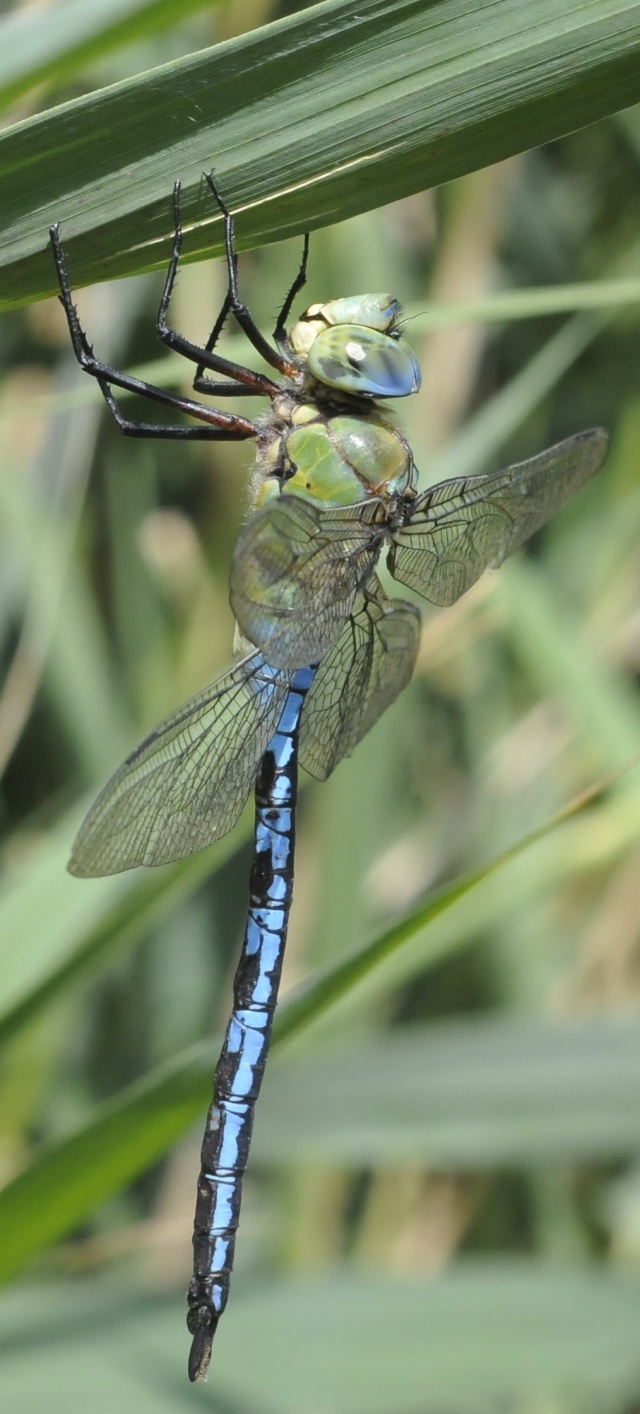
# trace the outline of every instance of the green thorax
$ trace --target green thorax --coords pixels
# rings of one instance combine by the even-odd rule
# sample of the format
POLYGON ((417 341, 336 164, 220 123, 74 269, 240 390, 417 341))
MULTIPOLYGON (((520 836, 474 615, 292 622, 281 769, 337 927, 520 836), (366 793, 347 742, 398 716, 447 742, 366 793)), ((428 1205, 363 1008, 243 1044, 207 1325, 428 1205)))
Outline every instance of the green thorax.
POLYGON ((409 447, 399 431, 388 425, 375 405, 350 416, 349 411, 329 413, 311 402, 288 408, 286 394, 276 408, 276 435, 260 458, 260 470, 264 479, 258 491, 257 506, 263 505, 272 495, 282 491, 300 496, 315 503, 334 506, 350 505, 374 496, 386 499, 403 493, 415 485, 415 471, 409 447))

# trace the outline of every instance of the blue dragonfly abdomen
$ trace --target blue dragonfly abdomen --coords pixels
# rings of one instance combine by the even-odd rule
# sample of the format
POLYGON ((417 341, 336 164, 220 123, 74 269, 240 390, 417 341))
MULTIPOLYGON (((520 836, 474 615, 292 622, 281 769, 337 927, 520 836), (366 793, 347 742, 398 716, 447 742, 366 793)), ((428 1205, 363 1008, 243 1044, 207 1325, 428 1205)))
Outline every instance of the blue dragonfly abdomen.
POLYGON ((278 993, 292 897, 297 783, 298 732, 302 708, 316 671, 309 667, 295 673, 277 729, 262 759, 255 787, 256 810, 254 854, 250 880, 250 901, 241 955, 234 982, 233 1008, 214 1079, 214 1097, 208 1113, 203 1140, 193 1236, 194 1272, 188 1295, 188 1326, 193 1336, 188 1372, 192 1380, 205 1377, 210 1358, 212 1338, 227 1301, 242 1197, 242 1183, 248 1159, 254 1112, 265 1068, 278 993))

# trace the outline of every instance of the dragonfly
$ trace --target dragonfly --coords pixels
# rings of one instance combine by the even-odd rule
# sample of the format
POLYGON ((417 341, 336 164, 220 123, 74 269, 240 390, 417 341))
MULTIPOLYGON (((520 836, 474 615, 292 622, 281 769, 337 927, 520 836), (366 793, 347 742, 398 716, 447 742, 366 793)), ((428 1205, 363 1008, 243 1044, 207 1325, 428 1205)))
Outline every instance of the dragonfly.
POLYGON ((387 595, 377 571, 382 554, 392 578, 438 607, 452 605, 491 566, 497 566, 548 520, 603 464, 609 439, 600 427, 583 431, 525 461, 488 474, 453 478, 420 491, 412 451, 384 404, 419 391, 420 369, 404 338, 400 304, 388 294, 364 294, 312 305, 287 329, 294 300, 306 282, 309 237, 269 341, 239 296, 234 218, 211 174, 205 178, 224 223, 227 293, 206 345, 198 346, 170 327, 169 308, 184 245, 179 182, 173 190, 173 245, 155 325, 161 342, 196 366, 191 399, 104 364, 92 351, 74 303, 58 224, 50 232, 61 298, 77 363, 96 380, 119 428, 127 437, 255 441, 253 507, 233 553, 229 595, 236 621, 236 662, 226 674, 169 715, 126 759, 93 803, 74 841, 69 870, 87 878, 178 861, 230 832, 255 789, 255 833, 247 923, 234 985, 233 1007, 218 1064, 202 1149, 193 1238, 194 1272, 188 1293, 189 1377, 206 1378, 214 1334, 227 1302, 254 1112, 268 1053, 292 898, 298 764, 323 781, 354 748, 411 680, 418 649, 421 617, 414 603, 387 595), (263 374, 227 358, 217 348, 230 314, 270 371, 263 374), (125 418, 113 389, 135 393, 191 420, 161 424, 125 418), (255 418, 224 410, 217 402, 239 394, 266 398, 269 410, 255 418))

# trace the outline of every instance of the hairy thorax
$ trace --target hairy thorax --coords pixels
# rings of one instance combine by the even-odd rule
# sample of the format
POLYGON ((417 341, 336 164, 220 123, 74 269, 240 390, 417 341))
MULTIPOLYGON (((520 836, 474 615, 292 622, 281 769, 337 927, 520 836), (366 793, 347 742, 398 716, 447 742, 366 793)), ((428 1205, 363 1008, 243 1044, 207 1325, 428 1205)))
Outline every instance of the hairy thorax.
POLYGON ((416 474, 410 449, 405 439, 375 402, 352 397, 321 402, 304 401, 295 393, 284 392, 274 402, 273 413, 264 424, 258 446, 254 485, 254 505, 258 509, 274 496, 284 491, 317 504, 336 507, 355 504, 373 497, 387 501, 415 490, 416 474))

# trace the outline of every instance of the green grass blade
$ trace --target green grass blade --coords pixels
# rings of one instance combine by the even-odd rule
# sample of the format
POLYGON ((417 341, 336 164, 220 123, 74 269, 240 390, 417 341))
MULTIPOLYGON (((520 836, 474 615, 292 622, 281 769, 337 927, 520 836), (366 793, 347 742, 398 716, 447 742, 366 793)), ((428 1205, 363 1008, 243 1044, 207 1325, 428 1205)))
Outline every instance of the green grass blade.
POLYGON ((170 192, 176 177, 184 182, 188 253, 194 256, 220 251, 221 223, 202 187, 201 172, 214 167, 238 220, 239 247, 277 239, 374 207, 552 139, 640 99, 640 5, 637 0, 554 0, 495 0, 470 7, 467 0, 365 0, 356 9, 344 0, 330 0, 263 29, 59 107, 6 131, 0 138, 0 179, 4 193, 0 256, 4 269, 0 308, 53 292, 54 285, 45 232, 54 219, 63 222, 75 284, 165 265, 171 226, 170 192))
POLYGON ((640 1026, 636 1018, 592 1018, 582 1022, 499 1015, 427 1025, 405 1025, 385 1034, 341 1038, 340 1044, 294 1055, 274 1068, 257 1112, 251 1150, 253 1162, 337 1165, 354 1169, 409 1163, 458 1172, 516 1165, 569 1164, 634 1155, 640 1123, 640 1026))
POLYGON ((89 888, 66 872, 71 842, 82 815, 78 810, 50 835, 23 867, 8 873, 0 886, 0 974, 2 978, 2 996, 0 1000, 0 1043, 4 1043, 38 1014, 44 1005, 106 956, 133 941, 159 917, 163 917, 225 861, 249 831, 249 813, 245 828, 208 850, 157 871, 143 871, 91 881, 89 888), (16 937, 22 941, 18 949, 15 944, 16 937))
POLYGON ((49 84, 69 78, 83 66, 96 59, 102 59, 112 49, 145 37, 167 27, 209 4, 211 0, 109 0, 108 4, 96 4, 96 0, 62 0, 48 8, 45 25, 37 8, 17 11, 0 20, 0 103, 10 105, 37 84, 49 84))
MULTIPOLYGON (((618 771, 612 773, 576 798, 556 813, 541 826, 522 838, 487 864, 436 891, 415 909, 372 941, 302 985, 288 997, 279 1010, 274 1026, 274 1040, 281 1041, 290 1038, 364 981, 373 971, 407 943, 425 930, 456 903, 562 824, 578 815, 602 797, 626 770, 637 764, 637 755, 618 771)), ((437 940, 433 949, 422 956, 422 966, 428 966, 441 959, 443 946, 441 940, 437 940)))
POLYGON ((2 1407, 16 1414, 43 1408, 85 1414, 88 1388, 97 1414, 184 1414, 192 1408, 286 1414, 316 1414, 319 1409, 337 1414, 416 1414, 495 1414, 496 1409, 546 1408, 614 1414, 635 1404, 639 1390, 637 1345, 640 1293, 637 1277, 521 1257, 511 1260, 480 1257, 459 1261, 441 1277, 346 1269, 303 1280, 236 1282, 204 1397, 194 1399, 183 1375, 187 1339, 182 1301, 138 1294, 129 1283, 106 1283, 90 1279, 33 1285, 5 1295, 0 1306, 0 1337, 3 1349, 0 1391, 2 1407))
POLYGON ((127 1088, 74 1135, 50 1147, 0 1193, 0 1279, 6 1279, 21 1269, 36 1253, 70 1230, 86 1215, 166 1151, 180 1134, 200 1115, 205 1113, 210 1099, 214 1049, 209 1045, 194 1048, 171 1064, 158 1068, 142 1081, 127 1088))
POLYGON ((411 333, 458 325, 505 322, 594 309, 624 308, 640 302, 640 278, 629 277, 518 289, 493 293, 474 300, 430 303, 427 309, 408 308, 405 312, 411 323, 411 333))

